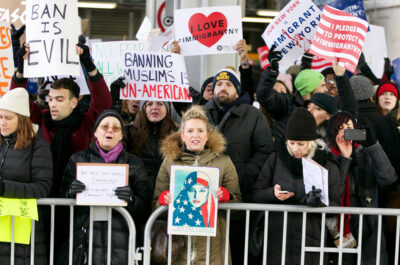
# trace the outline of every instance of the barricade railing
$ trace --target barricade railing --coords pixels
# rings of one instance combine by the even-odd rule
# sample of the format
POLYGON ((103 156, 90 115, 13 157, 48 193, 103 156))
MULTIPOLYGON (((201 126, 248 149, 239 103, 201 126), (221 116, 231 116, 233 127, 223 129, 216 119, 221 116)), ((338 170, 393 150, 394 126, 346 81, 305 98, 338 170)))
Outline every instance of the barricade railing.
MULTIPOLYGON (((245 229, 244 260, 243 265, 248 265, 249 243, 250 213, 253 211, 264 211, 265 215, 264 228, 264 239, 262 259, 262 264, 267 264, 268 227, 269 212, 278 212, 283 213, 282 251, 281 264, 285 264, 287 233, 288 213, 297 213, 302 214, 301 265, 305 265, 305 253, 319 253, 320 264, 324 264, 324 254, 331 253, 338 253, 338 264, 341 265, 343 254, 351 253, 357 255, 357 264, 361 265, 363 222, 364 216, 378 216, 376 251, 376 264, 380 265, 381 240, 383 235, 382 230, 382 216, 396 216, 394 265, 398 265, 399 253, 400 217, 400 209, 376 208, 336 207, 311 207, 294 205, 270 204, 234 203, 222 203, 218 205, 218 210, 226 210, 225 251, 224 265, 228 265, 230 223, 231 215, 231 211, 245 211, 246 214, 245 229), (344 216, 346 214, 355 215, 359 217, 357 245, 355 248, 343 248, 344 216), (325 241, 326 237, 325 232, 326 229, 325 222, 327 214, 336 214, 340 215, 340 235, 338 247, 329 247, 325 246, 325 241), (320 246, 306 246, 306 234, 307 214, 321 214, 320 246)), ((151 265, 151 233, 152 227, 155 221, 169 209, 165 206, 162 206, 155 210, 146 223, 144 239, 144 265, 151 265)), ((169 235, 168 242, 168 264, 171 264, 171 248, 173 236, 169 235)), ((206 264, 210 263, 210 237, 207 237, 207 243, 206 264)), ((187 237, 187 257, 190 254, 191 236, 187 237)), ((187 258, 187 265, 191 261, 187 258)))
MULTIPOLYGON (((128 265, 134 265, 136 261, 141 259, 140 255, 136 255, 136 228, 133 220, 129 212, 123 207, 88 206, 83 206, 89 208, 89 228, 88 233, 89 239, 88 260, 87 264, 92 265, 93 261, 93 230, 95 221, 105 221, 108 223, 107 232, 107 265, 111 265, 111 252, 112 246, 111 242, 112 236, 112 210, 117 211, 124 219, 129 230, 128 247, 128 265)), ((66 199, 47 198, 43 199, 38 199, 37 202, 38 206, 50 206, 50 240, 49 263, 51 265, 55 264, 54 241, 54 235, 55 229, 66 229, 66 227, 56 227, 55 220, 55 208, 60 206, 69 207, 69 265, 73 265, 73 259, 74 225, 74 213, 75 207, 81 207, 76 205, 75 199, 66 199)), ((31 247, 31 255, 30 264, 35 265, 35 243, 35 222, 37 221, 32 220, 31 247)), ((14 218, 13 216, 11 229, 12 231, 11 239, 10 264, 14 265, 15 259, 14 225, 14 218)))

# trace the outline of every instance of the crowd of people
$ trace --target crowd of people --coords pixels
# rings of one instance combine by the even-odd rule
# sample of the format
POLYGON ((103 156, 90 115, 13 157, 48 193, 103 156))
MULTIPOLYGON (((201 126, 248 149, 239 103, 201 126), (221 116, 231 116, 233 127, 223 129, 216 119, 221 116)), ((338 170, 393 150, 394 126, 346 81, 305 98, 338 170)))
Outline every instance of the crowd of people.
MULTIPOLYGON (((200 88, 189 88, 194 103, 156 101, 120 100, 119 91, 126 86, 122 77, 115 80, 109 89, 91 58, 89 47, 82 43, 77 45, 76 50, 87 77, 90 94, 89 105, 80 95, 80 88, 72 79, 64 78, 54 81, 49 90, 41 89, 37 95, 28 95, 23 65, 30 51, 28 44, 18 45, 19 34, 12 34, 17 66, 10 89, 0 100, 0 196, 10 198, 73 198, 87 188, 76 176, 77 163, 108 163, 129 165, 129 184, 115 189, 115 195, 127 203, 126 208, 136 223, 140 245, 145 223, 152 211, 161 205, 175 204, 177 198, 171 198, 170 185, 171 165, 181 165, 219 168, 219 186, 213 198, 221 203, 234 202, 303 205, 318 207, 328 206, 321 201, 321 190, 314 187, 308 193, 304 189, 302 158, 311 159, 328 170, 329 206, 354 207, 398 207, 400 160, 400 117, 398 84, 391 79, 393 69, 387 60, 383 79, 376 78, 361 55, 356 74, 348 72, 336 61, 322 72, 311 70, 312 54, 305 53, 299 66, 293 66, 284 73, 279 72, 279 62, 284 55, 274 47, 270 48, 268 58, 270 65, 264 70, 250 63, 246 41, 240 40, 236 47, 241 63, 239 69, 227 66, 205 80, 200 88), (362 129, 365 137, 358 139, 349 138, 346 133, 354 129, 362 129), (180 115, 179 120, 172 116, 172 108, 180 115)), ((341 217, 327 215, 327 222, 323 225, 320 214, 307 215, 306 246, 321 246, 320 227, 326 227, 325 246, 338 247, 341 217)), ((243 265, 246 220, 243 211, 231 213, 228 264, 243 265)), ((302 227, 303 217, 298 213, 289 213, 287 221, 286 264, 299 264, 301 256, 302 227)), ((121 215, 113 211, 112 228, 112 264, 126 264, 128 256, 127 243, 128 229, 121 215)), ((282 253, 283 213, 270 213, 269 220, 267 256, 269 264, 281 264, 282 253)), ((376 264, 378 228, 379 222, 377 216, 368 216, 363 220, 362 239, 362 264, 376 264)), ((39 211, 41 217, 35 226, 35 264, 47 264, 49 250, 48 219, 45 212, 39 211)), ((217 221, 217 233, 210 243, 210 264, 224 264, 226 229, 225 214, 220 212, 217 221)), ((383 234, 380 240, 380 264, 394 264, 395 234, 389 218, 382 221, 383 234)), ((107 260, 107 227, 102 221, 94 224, 93 264, 105 264, 107 260)), ((174 264, 187 264, 187 258, 191 259, 190 264, 205 264, 206 237, 192 237, 191 255, 187 255, 187 244, 180 252, 174 264)), ((55 219, 55 258, 57 264, 65 264, 58 259, 68 237, 68 211, 57 209, 55 219)), ((346 214, 343 219, 343 245, 350 248, 358 246, 359 217, 346 214)), ((196 197, 195 193, 209 185, 209 180, 193 174, 194 183, 185 183, 186 194, 179 194, 187 198, 196 197)), ((30 246, 15 244, 15 264, 30 264, 30 246)), ((87 226, 89 211, 84 207, 78 209, 74 217, 75 230, 87 226)), ((11 249, 10 243, 0 243, 0 264, 9 264, 11 249)), ((305 264, 320 264, 319 253, 306 253, 305 264)), ((344 254, 342 264, 357 264, 356 254, 344 254)), ((324 264, 337 263, 338 255, 324 255, 324 264)), ((261 255, 249 255, 249 264, 261 264, 261 255)), ((175 41, 171 52, 180 53, 179 43, 175 41)), ((210 218, 205 218, 203 225, 213 223, 210 218)))

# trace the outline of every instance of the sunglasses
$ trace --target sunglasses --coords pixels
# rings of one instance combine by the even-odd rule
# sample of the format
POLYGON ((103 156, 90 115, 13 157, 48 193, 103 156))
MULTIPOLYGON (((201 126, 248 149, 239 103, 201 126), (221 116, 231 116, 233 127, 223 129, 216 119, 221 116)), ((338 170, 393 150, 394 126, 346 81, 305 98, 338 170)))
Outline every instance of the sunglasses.
POLYGON ((104 131, 106 132, 111 128, 113 133, 116 133, 121 131, 121 127, 110 127, 109 125, 101 125, 100 128, 104 131))

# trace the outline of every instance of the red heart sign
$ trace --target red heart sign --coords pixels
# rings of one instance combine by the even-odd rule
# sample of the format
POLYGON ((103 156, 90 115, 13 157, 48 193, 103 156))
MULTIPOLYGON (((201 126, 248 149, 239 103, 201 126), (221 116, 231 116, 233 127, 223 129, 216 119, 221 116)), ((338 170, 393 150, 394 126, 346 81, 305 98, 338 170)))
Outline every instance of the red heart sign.
POLYGON ((194 38, 199 42, 205 46, 210 47, 219 41, 223 36, 227 27, 227 20, 223 13, 217 12, 213 12, 207 17, 201 13, 197 13, 192 16, 189 21, 189 30, 194 38))

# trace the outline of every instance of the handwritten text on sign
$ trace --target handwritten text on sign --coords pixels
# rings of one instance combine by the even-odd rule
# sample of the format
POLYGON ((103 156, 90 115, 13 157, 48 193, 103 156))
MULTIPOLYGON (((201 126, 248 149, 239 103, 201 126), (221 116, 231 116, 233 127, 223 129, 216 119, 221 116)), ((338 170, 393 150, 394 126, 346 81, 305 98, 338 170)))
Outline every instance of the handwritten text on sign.
POLYGON ((130 51, 148 51, 148 46, 147 42, 139 41, 117 41, 113 42, 100 42, 91 44, 92 49, 91 53, 95 62, 97 68, 102 74, 108 86, 110 87, 112 82, 118 78, 124 75, 124 56, 125 52, 130 51))
POLYGON ((220 53, 236 53, 235 47, 237 43, 242 37, 241 10, 240 6, 220 6, 218 7, 195 8, 175 10, 174 16, 175 34, 176 39, 180 42, 181 52, 184 56, 191 55, 211 54, 220 53))
POLYGON ((76 45, 80 31, 77 3, 77 0, 27 0, 27 27, 26 31, 27 39, 30 49, 30 53, 27 60, 25 60, 24 71, 24 77, 40 77, 44 75, 66 75, 79 76, 79 58, 76 52, 76 45))
POLYGON ((368 27, 368 22, 327 5, 325 5, 322 15, 321 21, 319 25, 311 47, 309 52, 332 61, 337 57, 339 65, 340 65, 352 72, 355 71, 361 53, 368 27))
POLYGON ((186 71, 186 67, 184 59, 182 55, 171 53, 141 52, 126 52, 124 56, 124 75, 127 82, 127 86, 121 90, 121 99, 130 99, 145 100, 164 101, 191 102, 192 100, 189 94, 189 84, 186 71))
POLYGON ((129 165, 125 164, 90 163, 77 163, 77 179, 84 183, 86 188, 83 192, 77 194, 76 201, 78 205, 98 205, 121 206, 125 206, 127 205, 125 201, 119 199, 115 194, 115 189, 118 187, 127 186, 128 184, 129 165))
POLYGON ((11 41, 10 34, 10 28, 9 24, 4 22, 0 22, 0 96, 3 96, 9 89, 14 69, 13 56, 11 41))
POLYGON ((262 35, 262 37, 269 48, 273 45, 277 45, 277 50, 282 51, 283 57, 280 62, 280 66, 285 69, 291 66, 304 52, 308 50, 311 45, 314 36, 320 19, 321 12, 315 4, 310 0, 292 0, 287 4, 268 26, 262 35))

